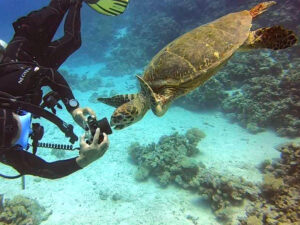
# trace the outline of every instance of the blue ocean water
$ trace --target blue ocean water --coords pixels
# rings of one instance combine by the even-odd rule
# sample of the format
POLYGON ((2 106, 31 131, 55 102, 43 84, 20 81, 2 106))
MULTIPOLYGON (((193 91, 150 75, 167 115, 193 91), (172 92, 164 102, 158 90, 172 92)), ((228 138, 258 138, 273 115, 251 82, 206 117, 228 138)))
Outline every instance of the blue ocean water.
MULTIPOLYGON (((0 196, 7 200, 21 195, 36 201, 44 210, 38 211, 33 207, 34 203, 27 203, 24 207, 27 220, 21 220, 13 224, 71 225, 102 224, 188 225, 247 224, 247 214, 259 219, 268 217, 265 207, 248 212, 246 208, 271 199, 263 199, 270 191, 278 200, 283 187, 293 189, 296 200, 299 196, 299 182, 289 183, 287 178, 283 182, 284 171, 275 173, 271 166, 273 161, 279 163, 277 169, 285 165, 280 159, 281 155, 278 146, 291 142, 298 143, 300 134, 299 111, 300 48, 298 44, 290 48, 278 51, 259 49, 247 52, 238 52, 229 61, 213 78, 200 88, 174 102, 163 117, 157 117, 149 110, 142 120, 122 130, 113 130, 113 134, 109 136, 110 148, 104 156, 87 167, 67 177, 55 180, 51 180, 25 175, 25 190, 22 186, 24 180, 0 180, 0 196), (195 127, 205 133, 205 137, 195 144, 190 143, 186 132, 195 127), (187 149, 194 149, 194 144, 200 151, 194 155, 180 155, 187 149), (138 142, 140 146, 133 157, 133 142, 138 142), (229 182, 234 188, 226 188, 229 182), (269 185, 273 182, 279 185, 269 185)), ((145 68, 157 52, 174 39, 196 27, 209 22, 229 13, 249 9, 261 1, 199 0, 131 1, 125 13, 117 17, 108 17, 97 13, 84 3, 82 9, 82 47, 63 64, 59 70, 69 83, 80 105, 92 108, 99 119, 105 117, 109 119, 115 109, 97 101, 97 97, 105 97, 121 94, 137 93, 141 90, 135 74, 142 74, 145 68)), ((253 22, 252 30, 267 26, 282 25, 300 36, 299 0, 280 1, 253 22)), ((0 39, 9 42, 14 34, 11 24, 18 18, 47 5, 49 1, 19 0, 1 0, 0 5, 0 18, 1 22, 0 39)), ((57 127, 43 119, 36 119, 46 128, 42 142, 57 144, 68 144, 67 140, 57 127)), ((78 156, 78 151, 54 151, 46 149, 39 149, 37 155, 50 162, 78 156)), ((57 112, 58 116, 75 127, 75 133, 80 137, 84 132, 64 109, 57 112)), ((8 207, 0 202, 0 223, 9 224, 7 214, 3 207, 8 207)), ((293 162, 295 172, 294 177, 299 177, 299 154, 293 162)), ((281 219, 288 224, 298 224, 299 218, 290 217, 281 219)), ((1 172, 8 174, 15 174, 14 170, 1 164, 1 172)), ((269 217, 276 220, 282 216, 280 209, 274 207, 277 214, 269 217)), ((63 22, 54 38, 63 36, 63 22)), ((285 147, 298 152, 300 147, 285 147)), ((299 202, 293 204, 293 211, 299 202)))

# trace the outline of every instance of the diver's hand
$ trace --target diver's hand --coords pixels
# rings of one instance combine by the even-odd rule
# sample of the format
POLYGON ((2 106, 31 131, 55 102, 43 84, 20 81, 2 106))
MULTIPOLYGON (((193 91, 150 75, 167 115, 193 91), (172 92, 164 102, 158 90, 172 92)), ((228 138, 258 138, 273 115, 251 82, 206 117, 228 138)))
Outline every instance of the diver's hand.
POLYGON ((87 120, 86 116, 88 115, 93 116, 96 118, 96 114, 95 113, 91 108, 87 107, 83 108, 77 108, 71 112, 73 118, 76 123, 84 129, 86 129, 87 125, 87 120))
POLYGON ((80 166, 79 167, 83 168, 104 155, 104 154, 107 150, 109 146, 109 142, 107 134, 103 133, 104 138, 102 142, 100 144, 98 143, 100 131, 100 128, 97 128, 94 136, 93 141, 90 145, 86 143, 85 139, 85 135, 81 137, 79 155, 76 159, 76 163, 80 166))

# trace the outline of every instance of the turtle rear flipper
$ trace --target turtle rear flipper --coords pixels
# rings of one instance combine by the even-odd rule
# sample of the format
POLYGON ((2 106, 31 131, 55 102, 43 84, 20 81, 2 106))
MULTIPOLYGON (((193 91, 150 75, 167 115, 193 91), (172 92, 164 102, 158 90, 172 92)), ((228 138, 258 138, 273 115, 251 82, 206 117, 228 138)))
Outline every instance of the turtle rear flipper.
POLYGON ((266 48, 275 50, 284 49, 292 46, 297 42, 297 38, 293 31, 288 30, 280 26, 272 26, 274 27, 261 28, 250 33, 248 38, 244 45, 242 47, 243 49, 247 49, 266 48))
POLYGON ((126 94, 122 95, 116 95, 112 97, 101 97, 97 98, 97 100, 103 103, 117 108, 118 107, 132 100, 137 97, 137 94, 126 94))
POLYGON ((273 5, 277 4, 276 3, 275 1, 268 1, 260 3, 255 6, 250 10, 250 15, 253 17, 251 18, 256 18, 256 17, 264 12, 270 7, 273 5))

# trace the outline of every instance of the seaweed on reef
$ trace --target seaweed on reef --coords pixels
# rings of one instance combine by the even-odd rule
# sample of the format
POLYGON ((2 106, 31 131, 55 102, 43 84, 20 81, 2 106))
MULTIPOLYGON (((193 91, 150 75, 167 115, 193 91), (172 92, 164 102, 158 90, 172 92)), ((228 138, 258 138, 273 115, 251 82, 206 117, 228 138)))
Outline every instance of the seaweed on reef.
POLYGON ((45 208, 38 204, 38 202, 34 200, 27 197, 20 195, 16 195, 13 199, 9 200, 10 199, 5 199, 3 203, 3 201, 1 201, 0 214, 0 225, 37 225, 43 223, 41 222, 47 220, 51 213, 52 212, 46 212, 45 208))
POLYGON ((204 165, 192 158, 199 152, 197 145, 200 140, 206 136, 198 128, 194 128, 187 131, 185 135, 179 135, 177 132, 169 136, 162 136, 157 144, 153 143, 146 146, 142 146, 138 143, 132 143, 129 149, 129 154, 134 162, 138 167, 136 177, 137 181, 143 181, 152 175, 164 188, 171 183, 177 184, 178 187, 196 192, 203 198, 209 201, 212 209, 217 217, 220 221, 227 222, 231 220, 231 206, 241 205, 244 199, 254 200, 258 198, 258 190, 256 186, 249 182, 237 177, 233 178, 222 175, 211 169, 206 169, 204 165))
POLYGON ((300 209, 299 205, 300 195, 300 143, 288 143, 277 148, 281 153, 281 158, 276 161, 266 162, 261 165, 261 169, 264 174, 264 180, 261 186, 261 194, 258 199, 249 206, 247 210, 247 216, 239 220, 241 225, 253 224, 262 225, 283 225, 287 224, 292 225, 296 225, 300 224, 300 209))

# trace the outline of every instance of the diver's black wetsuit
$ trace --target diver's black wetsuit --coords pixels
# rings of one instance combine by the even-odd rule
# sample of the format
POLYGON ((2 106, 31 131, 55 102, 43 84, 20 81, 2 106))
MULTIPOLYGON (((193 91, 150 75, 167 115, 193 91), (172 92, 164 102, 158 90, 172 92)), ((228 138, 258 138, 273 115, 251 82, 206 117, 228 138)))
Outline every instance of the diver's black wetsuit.
MULTIPOLYGON (((15 34, 6 49, 3 60, 0 65, 0 91, 8 93, 14 96, 19 96, 23 99, 37 105, 41 104, 42 94, 41 86, 48 86, 59 94, 68 111, 75 110, 68 105, 68 99, 74 99, 71 89, 61 74, 55 70, 67 59, 67 57, 80 47, 81 43, 80 24, 80 10, 82 1, 78 0, 70 2, 72 0, 52 0, 48 6, 37 11, 33 11, 25 17, 19 19, 13 23, 15 34), (65 21, 64 31, 64 35, 61 39, 51 42, 52 39, 67 10, 68 14, 65 21), (14 64, 18 62, 22 64, 14 64)), ((4 163, 13 167, 22 174, 29 174, 52 179, 66 176, 80 169, 75 160, 75 158, 49 163, 38 157, 28 152, 20 150, 10 149, 0 154, 0 162, 4 163)))

